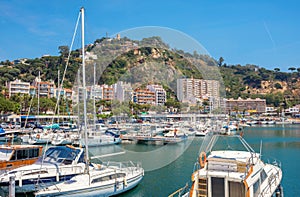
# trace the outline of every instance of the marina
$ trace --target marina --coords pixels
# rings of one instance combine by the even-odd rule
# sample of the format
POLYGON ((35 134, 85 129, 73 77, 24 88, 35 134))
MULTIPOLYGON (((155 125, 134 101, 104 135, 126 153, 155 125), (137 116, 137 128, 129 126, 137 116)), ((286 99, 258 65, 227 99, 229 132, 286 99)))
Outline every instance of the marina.
MULTIPOLYGON (((191 186, 191 175, 193 171, 195 162, 197 162, 200 148, 204 139, 203 137, 192 137, 181 143, 159 146, 155 145, 135 144, 122 143, 117 145, 96 147, 91 147, 89 150, 93 162, 101 160, 102 162, 130 160, 134 162, 140 162, 145 170, 145 175, 141 183, 132 190, 120 195, 124 197, 131 196, 167 196, 179 189, 187 185, 187 188, 191 186), (96 157, 100 155, 109 155, 106 157, 96 157), (120 152, 123 154, 115 154, 120 152)), ((268 161, 276 161, 281 163, 282 171, 282 184, 285 196, 297 196, 299 184, 297 180, 297 164, 300 160, 294 156, 300 154, 299 144, 300 144, 300 124, 285 124, 283 125, 253 126, 244 128, 243 132, 245 139, 256 152, 260 152, 260 147, 262 142, 262 159, 271 159, 268 161)))

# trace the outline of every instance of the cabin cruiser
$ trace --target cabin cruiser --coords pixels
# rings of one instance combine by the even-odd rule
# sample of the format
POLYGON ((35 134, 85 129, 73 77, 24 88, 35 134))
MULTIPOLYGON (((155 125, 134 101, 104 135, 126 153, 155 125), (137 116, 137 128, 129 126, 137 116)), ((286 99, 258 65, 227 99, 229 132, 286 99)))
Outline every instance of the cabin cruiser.
POLYGON ((32 145, 12 145, 8 143, 9 144, 1 145, 0 148, 0 173, 3 173, 9 170, 15 169, 15 168, 23 166, 32 164, 38 160, 38 159, 42 154, 43 147, 42 146, 32 145))
POLYGON ((278 197, 283 195, 283 190, 281 186, 282 175, 282 171, 278 162, 270 164, 263 161, 260 154, 255 152, 240 135, 231 135, 209 134, 204 140, 200 150, 198 161, 196 162, 194 171, 191 177, 192 181, 190 191, 178 196, 203 197, 222 197, 226 196, 235 197, 256 197, 258 196, 271 197, 275 195, 278 197))
POLYGON ((10 177, 13 176, 15 180, 15 192, 17 193, 32 192, 44 187, 51 185, 58 182, 68 180, 75 176, 84 172, 86 165, 84 161, 84 149, 67 145, 69 146, 61 146, 49 147, 45 152, 43 156, 38 159, 35 163, 17 168, 14 169, 0 175, 0 186, 3 191, 7 192, 9 188, 10 177))

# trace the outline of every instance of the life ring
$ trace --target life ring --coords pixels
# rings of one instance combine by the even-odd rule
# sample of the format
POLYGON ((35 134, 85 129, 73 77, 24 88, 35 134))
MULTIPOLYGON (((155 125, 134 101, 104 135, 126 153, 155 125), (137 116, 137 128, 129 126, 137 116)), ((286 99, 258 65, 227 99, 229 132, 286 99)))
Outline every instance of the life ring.
POLYGON ((201 152, 199 158, 200 167, 203 168, 205 166, 206 158, 206 153, 205 152, 201 152))

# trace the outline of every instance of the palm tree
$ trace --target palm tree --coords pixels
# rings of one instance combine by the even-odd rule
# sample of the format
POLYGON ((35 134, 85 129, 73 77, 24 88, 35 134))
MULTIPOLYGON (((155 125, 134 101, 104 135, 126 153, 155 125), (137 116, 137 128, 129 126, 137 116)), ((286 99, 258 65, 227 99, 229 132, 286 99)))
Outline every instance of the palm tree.
POLYGON ((292 72, 293 72, 297 69, 295 67, 291 67, 287 69, 290 70, 292 72))

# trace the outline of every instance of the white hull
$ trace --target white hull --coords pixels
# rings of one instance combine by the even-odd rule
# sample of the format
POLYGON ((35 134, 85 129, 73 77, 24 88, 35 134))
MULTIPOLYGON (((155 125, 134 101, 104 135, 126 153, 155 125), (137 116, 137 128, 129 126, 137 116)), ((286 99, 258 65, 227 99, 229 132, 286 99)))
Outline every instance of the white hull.
POLYGON ((118 181, 111 181, 111 183, 103 184, 102 186, 100 185, 94 185, 96 186, 90 185, 91 186, 85 185, 87 187, 85 187, 80 188, 79 184, 74 191, 72 186, 72 190, 68 191, 68 190, 61 189, 61 191, 56 190, 52 193, 45 190, 44 194, 42 191, 36 194, 35 196, 38 197, 54 196, 75 197, 105 197, 119 194, 129 190, 133 188, 142 180, 143 176, 144 175, 140 174, 135 177, 126 181, 122 180, 118 181))
MULTIPOLYGON (((208 134, 204 140, 200 149, 200 154, 193 173, 191 177, 192 181, 192 185, 189 192, 177 196, 199 197, 218 196, 243 197, 273 197, 276 192, 276 196, 281 197, 283 196, 283 191, 280 184, 282 179, 282 171, 278 165, 274 163, 271 164, 262 162, 260 155, 253 150, 241 136, 237 135, 227 136, 229 135, 213 135, 208 134), (227 150, 230 145, 235 146, 237 150, 227 150)), ((176 194, 179 192, 176 192, 171 195, 176 194)))

